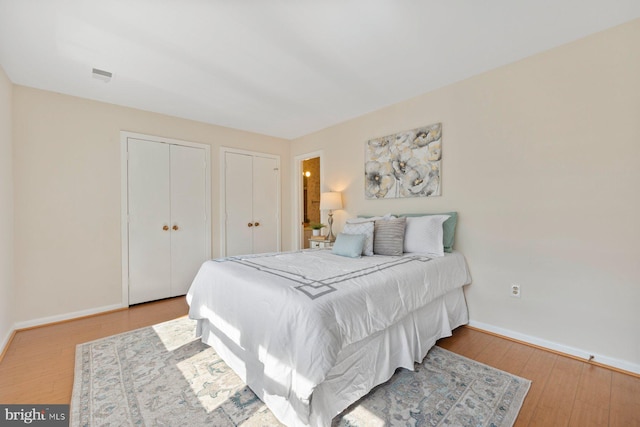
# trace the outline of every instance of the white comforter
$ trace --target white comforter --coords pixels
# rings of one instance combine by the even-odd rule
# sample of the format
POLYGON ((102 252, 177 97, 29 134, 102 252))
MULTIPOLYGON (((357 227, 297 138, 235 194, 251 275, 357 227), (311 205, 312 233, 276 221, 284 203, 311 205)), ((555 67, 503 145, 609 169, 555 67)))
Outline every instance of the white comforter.
POLYGON ((254 387, 263 387, 267 393, 281 396, 290 403, 301 423, 308 424, 310 398, 314 388, 324 380, 342 348, 387 328, 408 314, 453 289, 471 282, 463 255, 455 252, 440 258, 431 258, 407 254, 401 257, 372 256, 355 259, 334 255, 328 249, 228 258, 204 262, 186 297, 190 305, 189 316, 194 319, 206 319, 230 339, 239 354, 247 352, 257 355, 264 371, 256 375, 246 371, 241 375, 260 397, 261 392, 254 387), (261 378, 252 384, 252 378, 261 378))

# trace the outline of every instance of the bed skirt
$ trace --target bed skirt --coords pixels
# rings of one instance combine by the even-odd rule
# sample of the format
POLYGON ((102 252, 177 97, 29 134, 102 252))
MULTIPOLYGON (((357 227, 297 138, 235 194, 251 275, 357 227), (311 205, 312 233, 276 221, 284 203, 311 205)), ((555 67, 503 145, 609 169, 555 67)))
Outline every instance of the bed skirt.
POLYGON ((457 288, 416 310, 388 328, 342 349, 334 366, 327 375, 324 381, 315 388, 309 401, 299 401, 286 396, 265 393, 261 384, 277 382, 277 378, 265 378, 263 366, 256 356, 245 351, 227 338, 207 320, 198 320, 198 333, 206 344, 210 345, 270 409, 281 422, 290 427, 306 425, 298 414, 308 413, 311 426, 330 426, 333 418, 376 386, 388 380, 399 366, 413 371, 415 363, 420 363, 438 339, 451 335, 453 329, 468 322, 468 312, 462 288, 457 288))

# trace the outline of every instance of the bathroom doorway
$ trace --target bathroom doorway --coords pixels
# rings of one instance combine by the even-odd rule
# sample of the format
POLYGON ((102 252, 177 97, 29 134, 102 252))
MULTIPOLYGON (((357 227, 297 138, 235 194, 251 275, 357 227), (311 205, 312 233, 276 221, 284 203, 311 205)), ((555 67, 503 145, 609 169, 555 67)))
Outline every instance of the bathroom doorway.
POLYGON ((321 223, 320 207, 320 157, 311 158, 303 160, 302 164, 303 214, 302 227, 303 225, 303 248, 309 248, 309 241, 314 227, 321 223))
POLYGON ((322 223, 322 215, 320 209, 320 194, 322 190, 323 181, 322 176, 322 152, 319 151, 296 156, 294 160, 295 188, 293 205, 295 208, 295 223, 293 236, 295 241, 294 248, 303 249, 310 247, 309 240, 313 233, 312 226, 322 223))

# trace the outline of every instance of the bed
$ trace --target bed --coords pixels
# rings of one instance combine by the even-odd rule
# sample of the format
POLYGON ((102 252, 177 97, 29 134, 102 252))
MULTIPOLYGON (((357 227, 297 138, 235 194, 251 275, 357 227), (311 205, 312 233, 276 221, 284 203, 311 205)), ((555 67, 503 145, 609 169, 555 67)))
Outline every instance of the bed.
POLYGON ((352 258, 336 255, 330 248, 299 251, 224 258, 205 262, 196 276, 187 296, 190 317, 197 320, 198 333, 266 404, 280 421, 289 426, 328 426, 334 417, 377 385, 387 381, 398 367, 413 369, 415 362, 420 362, 438 339, 450 335, 453 329, 469 321, 462 287, 471 281, 465 258, 456 250, 437 257, 413 253, 391 256, 377 255, 352 258))

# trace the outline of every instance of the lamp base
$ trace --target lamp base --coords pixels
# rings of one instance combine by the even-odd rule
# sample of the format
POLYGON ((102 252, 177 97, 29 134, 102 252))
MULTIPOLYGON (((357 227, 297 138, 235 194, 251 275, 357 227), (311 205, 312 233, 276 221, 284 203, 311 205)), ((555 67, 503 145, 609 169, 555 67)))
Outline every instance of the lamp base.
POLYGON ((332 231, 333 217, 333 213, 330 211, 328 215, 329 232, 327 236, 327 240, 331 242, 334 242, 336 238, 332 231))

